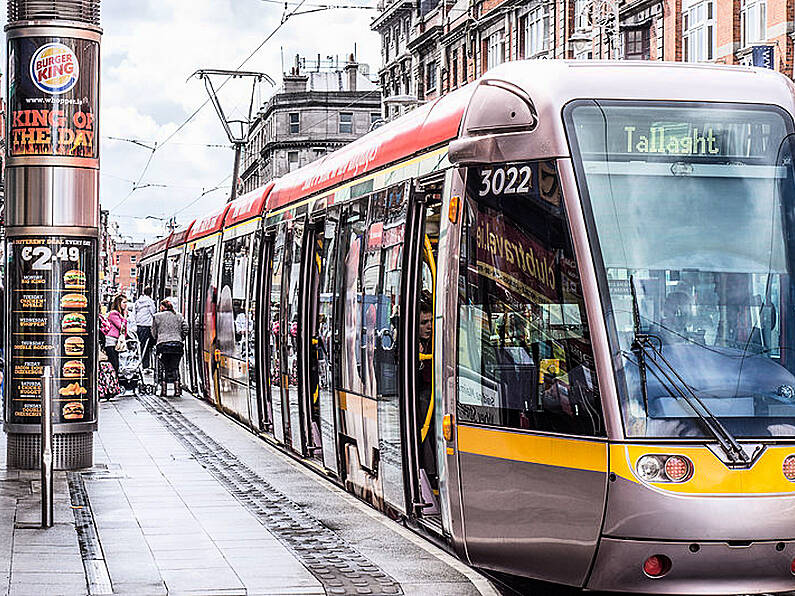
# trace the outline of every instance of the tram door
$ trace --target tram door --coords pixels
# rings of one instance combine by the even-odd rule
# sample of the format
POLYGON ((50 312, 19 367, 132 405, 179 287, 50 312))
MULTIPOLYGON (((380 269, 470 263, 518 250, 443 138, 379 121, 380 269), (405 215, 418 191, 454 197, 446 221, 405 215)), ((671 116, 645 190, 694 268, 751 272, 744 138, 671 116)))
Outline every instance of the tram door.
POLYGON ((208 313, 208 308, 212 310, 212 290, 210 282, 211 272, 212 248, 209 249, 200 249, 194 253, 193 258, 191 293, 190 299, 191 343, 193 377, 200 396, 205 399, 211 399, 209 383, 209 374, 210 356, 207 343, 207 335, 211 330, 207 328, 206 320, 208 313))
POLYGON ((299 359, 300 351, 300 340, 302 333, 300 318, 302 250, 306 220, 302 217, 285 223, 287 232, 285 248, 282 307, 282 386, 282 400, 287 406, 287 417, 285 421, 285 442, 289 441, 295 452, 304 455, 304 438, 302 434, 300 407, 302 389, 299 381, 304 373, 299 359))
POLYGON ((439 496, 439 480, 437 454, 437 443, 435 417, 436 413, 433 358, 434 352, 434 306, 435 302, 437 249, 439 237, 441 205, 441 184, 426 186, 410 211, 410 265, 406 271, 406 296, 408 315, 404 323, 405 335, 409 340, 403 349, 406 366, 407 397, 405 401, 410 469, 408 483, 414 515, 440 528, 442 523, 439 496))
POLYGON ((271 255, 271 265, 269 269, 271 273, 267 308, 263 310, 263 317, 268 319, 264 322, 267 328, 268 340, 267 350, 269 371, 268 378, 270 402, 271 409, 269 418, 272 423, 272 430, 274 438, 281 443, 285 442, 285 419, 285 409, 283 401, 282 387, 284 383, 282 356, 281 358, 283 339, 285 335, 281 313, 282 309, 285 276, 284 274, 286 245, 288 241, 286 223, 282 223, 276 228, 271 255))
POLYGON ((251 266, 249 270, 247 319, 249 327, 249 332, 246 339, 247 347, 248 390, 250 419, 253 429, 262 430, 267 428, 270 418, 266 405, 267 385, 266 387, 267 375, 263 347, 267 345, 262 320, 267 321, 267 317, 263 317, 259 311, 261 302, 260 297, 265 295, 265 291, 267 287, 262 271, 269 258, 269 242, 263 242, 262 231, 257 231, 254 235, 251 248, 251 266))
POLYGON ((339 216, 338 210, 334 209, 328 212, 325 220, 313 222, 308 228, 305 247, 307 252, 305 277, 306 299, 303 319, 306 332, 302 334, 302 371, 303 398, 301 402, 302 426, 306 442, 306 450, 310 456, 323 462, 324 466, 335 474, 339 474, 337 458, 335 405, 332 378, 333 364, 332 338, 334 313, 334 276, 339 216))

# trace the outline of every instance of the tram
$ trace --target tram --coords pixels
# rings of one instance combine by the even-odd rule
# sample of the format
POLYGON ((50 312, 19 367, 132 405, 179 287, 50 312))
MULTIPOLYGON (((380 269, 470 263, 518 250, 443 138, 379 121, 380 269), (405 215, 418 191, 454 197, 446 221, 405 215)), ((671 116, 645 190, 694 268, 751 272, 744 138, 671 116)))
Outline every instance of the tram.
POLYGON ((465 561, 477 567, 595 590, 672 594, 776 592, 795 588, 795 270, 794 85, 778 73, 753 68, 653 63, 526 61, 500 65, 465 87, 434 100, 321 159, 236 200, 145 250, 139 286, 177 297, 190 326, 183 376, 195 393, 377 508, 434 535, 465 561))

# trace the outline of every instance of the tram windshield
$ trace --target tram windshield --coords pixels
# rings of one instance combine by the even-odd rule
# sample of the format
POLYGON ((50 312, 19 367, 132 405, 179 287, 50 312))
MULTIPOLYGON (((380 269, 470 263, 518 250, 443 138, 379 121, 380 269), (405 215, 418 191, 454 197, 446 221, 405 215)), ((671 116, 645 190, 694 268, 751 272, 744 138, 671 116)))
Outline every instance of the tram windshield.
POLYGON ((795 200, 791 143, 792 121, 783 111, 772 107, 727 104, 597 101, 573 102, 565 112, 582 197, 591 223, 592 244, 601 273, 601 286, 626 435, 630 437, 709 437, 709 426, 682 392, 699 399, 708 417, 712 416, 736 438, 795 436, 795 329, 793 311, 795 255, 795 200))

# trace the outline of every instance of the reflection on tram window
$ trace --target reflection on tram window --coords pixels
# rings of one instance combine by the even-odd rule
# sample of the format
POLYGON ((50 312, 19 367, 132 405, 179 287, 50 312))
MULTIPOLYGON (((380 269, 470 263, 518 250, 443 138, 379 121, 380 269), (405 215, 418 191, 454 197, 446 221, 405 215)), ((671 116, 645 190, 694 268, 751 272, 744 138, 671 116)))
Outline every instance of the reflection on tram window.
POLYGON ((361 395, 364 388, 362 376, 361 349, 362 335, 362 282, 360 272, 366 228, 365 223, 367 204, 366 199, 352 205, 346 210, 342 227, 342 261, 341 266, 343 319, 342 317, 343 344, 340 356, 341 388, 361 395))
POLYGON ((404 185, 398 185, 385 191, 378 192, 352 206, 343 221, 341 239, 343 250, 341 267, 342 283, 344 345, 340 358, 342 388, 374 398, 397 395, 398 371, 397 352, 400 286, 407 199, 404 185))
MULTIPOLYGON (((283 279, 285 244, 286 240, 285 225, 279 227, 274 244, 272 263, 270 268, 271 274, 270 295, 268 313, 269 318, 268 329, 271 338, 268 344, 270 369, 269 380, 272 387, 281 387, 280 355, 281 345, 280 313, 282 297, 282 283, 283 279)), ((279 403, 279 393, 272 393, 273 403, 279 403)))
MULTIPOLYGON (((253 260, 249 269, 248 292, 248 305, 247 318, 248 331, 246 335, 249 390, 252 402, 256 401, 258 391, 257 386, 260 381, 257 369, 257 334, 255 330, 258 299, 260 291, 260 269, 257 257, 260 253, 262 245, 260 233, 255 233, 252 244, 251 253, 253 260)), ((255 424, 266 422, 259 419, 263 413, 259 411, 256 415, 255 424)), ((262 263, 262 257, 258 258, 262 263)))
POLYGON ((580 183, 592 209, 609 295, 603 299, 608 321, 615 325, 610 334, 626 433, 630 436, 704 436, 707 429, 679 390, 694 394, 730 433, 738 437, 792 436, 795 432, 795 368, 792 287, 795 210, 791 147, 787 137, 793 122, 775 109, 737 105, 607 103, 601 106, 591 101, 573 107, 568 124, 577 138, 580 183), (648 337, 648 346, 640 350, 636 338, 648 337), (682 380, 668 381, 674 370, 682 380))
POLYGON ((460 420, 491 425, 582 435, 604 435, 602 413, 579 275, 561 202, 555 162, 536 162, 495 167, 471 168, 468 173, 467 202, 459 291, 459 384, 458 411, 460 420), (505 181, 514 179, 513 192, 507 194, 505 181))
POLYGON ((248 253, 250 236, 229 240, 224 243, 224 254, 221 273, 221 289, 219 294, 218 315, 218 340, 219 348, 223 354, 241 360, 245 358, 245 348, 247 336, 250 328, 245 310, 246 288, 246 279, 248 263, 248 253))

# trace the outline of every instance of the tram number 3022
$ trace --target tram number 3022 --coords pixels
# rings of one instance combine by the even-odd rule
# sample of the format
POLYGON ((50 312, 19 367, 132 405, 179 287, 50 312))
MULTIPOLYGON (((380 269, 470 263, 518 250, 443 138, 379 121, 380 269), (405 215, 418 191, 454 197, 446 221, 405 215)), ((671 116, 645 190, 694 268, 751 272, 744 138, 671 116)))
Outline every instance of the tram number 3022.
POLYGON ((526 165, 521 167, 513 166, 508 167, 486 168, 480 170, 481 182, 481 186, 479 190, 479 196, 496 195, 503 195, 526 193, 530 192, 532 185, 532 171, 530 167, 526 165))

